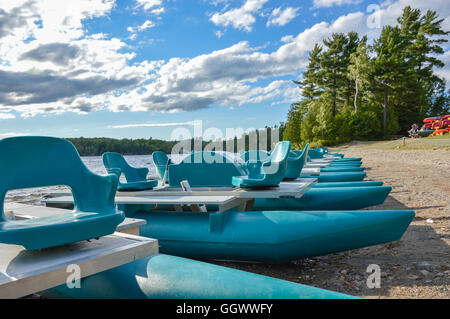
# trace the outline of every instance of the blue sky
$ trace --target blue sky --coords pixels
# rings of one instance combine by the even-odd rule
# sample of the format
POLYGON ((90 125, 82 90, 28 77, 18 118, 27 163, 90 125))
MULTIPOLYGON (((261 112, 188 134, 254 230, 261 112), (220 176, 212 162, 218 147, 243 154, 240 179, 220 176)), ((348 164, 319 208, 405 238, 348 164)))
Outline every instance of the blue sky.
MULTIPOLYGON (((63 137, 89 137, 102 136, 120 138, 154 138, 169 139, 173 130, 178 127, 191 128, 192 121, 203 120, 203 128, 216 127, 225 132, 225 128, 258 128, 275 125, 284 120, 291 103, 299 100, 301 91, 290 81, 300 77, 305 68, 309 50, 318 42, 336 32, 358 31, 372 39, 378 35, 383 25, 393 24, 405 6, 410 5, 416 8, 436 10, 445 21, 444 28, 450 30, 449 8, 447 0, 418 1, 414 0, 369 1, 355 0, 310 0, 306 1, 248 0, 72 0, 1 0, 0 6, 0 138, 15 135, 47 135, 63 137)), ((449 66, 439 71, 441 76, 450 79, 449 66)), ((450 63, 450 55, 448 50, 441 60, 450 63)))

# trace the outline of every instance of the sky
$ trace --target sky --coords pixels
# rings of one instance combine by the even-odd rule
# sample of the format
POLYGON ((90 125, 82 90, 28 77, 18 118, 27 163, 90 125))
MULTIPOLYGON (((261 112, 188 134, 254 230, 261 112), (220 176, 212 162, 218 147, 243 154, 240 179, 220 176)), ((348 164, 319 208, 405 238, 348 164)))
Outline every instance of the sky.
MULTIPOLYGON (((299 80, 307 64, 309 51, 319 42, 336 32, 356 31, 368 35, 369 40, 376 38, 384 25, 394 24, 406 5, 423 10, 435 10, 444 21, 443 28, 450 31, 450 7, 447 0, 398 0, 376 1, 350 0, 68 0, 0 0, 0 138, 21 135, 39 135, 63 137, 147 138, 171 139, 178 128, 193 132, 193 121, 201 121, 203 133, 209 128, 216 128, 225 134, 227 128, 259 128, 276 125, 285 120, 290 104, 301 99, 301 91, 291 80, 299 80)), ((450 46, 446 44, 445 53, 441 58, 447 66, 437 71, 440 76, 450 80, 450 46)))

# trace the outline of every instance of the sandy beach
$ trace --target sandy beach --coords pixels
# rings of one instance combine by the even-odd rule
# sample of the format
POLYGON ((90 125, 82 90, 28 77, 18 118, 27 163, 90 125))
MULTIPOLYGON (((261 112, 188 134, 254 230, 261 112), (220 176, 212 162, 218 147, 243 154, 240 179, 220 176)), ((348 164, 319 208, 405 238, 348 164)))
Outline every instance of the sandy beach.
POLYGON ((218 263, 222 265, 278 278, 366 298, 450 298, 450 138, 438 142, 439 146, 414 147, 407 141, 404 147, 402 143, 374 142, 354 143, 330 150, 344 153, 346 157, 361 157, 368 176, 365 180, 382 180, 385 184, 394 187, 385 204, 369 208, 374 210, 395 209, 411 209, 415 211, 416 216, 402 239, 396 242, 345 252, 280 264, 256 264, 218 263), (365 271, 370 264, 378 264, 381 270, 381 288, 368 288, 366 282, 370 273, 365 271))

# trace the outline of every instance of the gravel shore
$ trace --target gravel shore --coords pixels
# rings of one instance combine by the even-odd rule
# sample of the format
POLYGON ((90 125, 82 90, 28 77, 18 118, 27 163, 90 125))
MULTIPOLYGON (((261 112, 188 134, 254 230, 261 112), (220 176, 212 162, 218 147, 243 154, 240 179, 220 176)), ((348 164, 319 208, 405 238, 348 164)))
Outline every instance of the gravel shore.
POLYGON ((217 264, 239 269, 361 297, 370 298, 450 298, 450 159, 450 149, 406 150, 393 150, 379 149, 368 143, 361 144, 330 150, 344 153, 346 157, 361 157, 368 176, 365 180, 380 180, 394 188, 384 204, 369 208, 374 210, 393 209, 411 209, 415 211, 416 216, 402 239, 396 242, 345 252, 280 264, 243 264, 223 262, 217 264), (369 274, 366 268, 371 264, 378 264, 381 270, 381 287, 369 289, 366 284, 369 274))

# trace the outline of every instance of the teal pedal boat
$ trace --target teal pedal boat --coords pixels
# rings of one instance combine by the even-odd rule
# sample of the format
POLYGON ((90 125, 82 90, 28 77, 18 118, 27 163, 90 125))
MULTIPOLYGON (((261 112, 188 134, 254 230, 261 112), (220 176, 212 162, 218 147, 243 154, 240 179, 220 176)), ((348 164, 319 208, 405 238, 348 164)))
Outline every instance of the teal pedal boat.
POLYGON ((303 176, 302 174, 302 178, 318 178, 318 182, 320 183, 325 182, 352 182, 363 181, 366 176, 367 176, 365 172, 321 172, 319 176, 303 176))
POLYGON ((320 169, 321 173, 328 172, 351 172, 355 171, 355 172, 359 171, 363 171, 366 169, 363 167, 361 167, 346 165, 342 166, 335 166, 325 167, 320 169))
POLYGON ((280 262, 344 251, 400 240, 414 216, 413 211, 287 211, 253 211, 247 212, 229 211, 221 213, 172 212, 174 211, 151 210, 143 205, 118 205, 127 216, 146 220, 147 224, 140 227, 141 235, 158 239, 161 253, 194 258, 239 261, 280 262))
MULTIPOLYGON (((83 163, 75 147, 69 141, 57 138, 25 136, 0 139, 0 166, 2 173, 0 183, 0 243, 24 246, 27 250, 50 249, 59 246, 97 238, 114 233, 118 225, 124 221, 125 214, 116 208, 115 197, 119 181, 116 173, 106 176, 95 175, 83 163), (4 197, 10 189, 66 185, 71 188, 74 201, 74 210, 56 215, 22 220, 6 218, 4 211, 4 197)), ((81 287, 71 289, 64 285, 48 290, 47 295, 83 298, 267 298, 351 298, 350 296, 232 269, 166 255, 153 255, 94 275, 81 280, 81 287)), ((9 266, 13 267, 14 259, 0 274, 9 273, 9 266)), ((81 248, 86 258, 90 254, 88 249, 81 248)), ((103 261, 106 267, 110 259, 106 257, 103 261)), ((135 172, 145 172, 136 168, 135 172)), ((28 269, 24 271, 32 272, 36 270, 28 269)), ((45 256, 42 261, 47 263, 45 256)))
POLYGON ((361 167, 362 163, 361 161, 351 161, 347 162, 341 163, 336 163, 332 162, 330 163, 330 167, 348 167, 346 166, 355 167, 361 167))
MULTIPOLYGON (((310 190, 302 197, 293 200, 292 209, 297 210, 315 210, 331 209, 335 210, 344 209, 360 209, 383 203, 392 188, 388 187, 373 187, 383 184, 380 182, 366 184, 362 181, 366 174, 363 172, 337 172, 335 173, 321 173, 320 176, 308 176, 311 178, 319 178, 318 186, 323 183, 328 187, 317 186, 310 190), (352 181, 357 184, 347 184, 352 181), (320 192, 318 188, 323 188, 320 192)), ((202 156, 201 151, 193 154, 178 164, 173 164, 169 165, 171 187, 180 187, 180 182, 187 179, 192 187, 232 187, 232 176, 238 176, 245 175, 245 167, 238 162, 232 161, 224 155, 211 152, 202 156), (205 159, 215 158, 215 161, 206 161, 205 159), (194 163, 194 157, 198 158, 194 163)), ((261 210, 269 210, 273 209, 273 205, 264 206, 260 205, 261 210)), ((274 199, 275 202, 281 199, 274 199)))
POLYGON ((377 186, 383 186, 383 182, 381 181, 364 181, 360 182, 326 182, 318 183, 313 186, 313 188, 325 188, 344 187, 356 187, 377 186))
MULTIPOLYGON (((253 210, 351 210, 360 209, 383 204, 393 187, 385 186, 363 186, 357 187, 353 187, 334 187, 328 188, 322 187, 312 188, 300 198, 257 198, 254 203, 253 210)), ((322 185, 320 183, 315 185, 322 185)))
POLYGON ((348 295, 265 276, 179 257, 162 254, 152 256, 81 279, 81 288, 71 289, 63 285, 48 290, 43 293, 44 297, 53 298, 102 299, 349 299, 356 298, 348 295))

